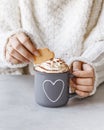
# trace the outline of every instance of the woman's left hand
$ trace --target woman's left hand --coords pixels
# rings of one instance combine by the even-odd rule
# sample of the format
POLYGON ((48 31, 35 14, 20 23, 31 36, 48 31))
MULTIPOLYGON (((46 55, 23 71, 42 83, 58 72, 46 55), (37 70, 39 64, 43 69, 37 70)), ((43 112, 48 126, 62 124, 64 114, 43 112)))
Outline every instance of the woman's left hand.
POLYGON ((73 79, 72 80, 72 87, 76 88, 75 89, 75 91, 79 96, 84 97, 88 97, 93 90, 94 88, 94 81, 95 77, 93 68, 89 64, 83 63, 79 61, 75 61, 74 63, 73 61, 72 69, 72 73, 77 77, 73 79))

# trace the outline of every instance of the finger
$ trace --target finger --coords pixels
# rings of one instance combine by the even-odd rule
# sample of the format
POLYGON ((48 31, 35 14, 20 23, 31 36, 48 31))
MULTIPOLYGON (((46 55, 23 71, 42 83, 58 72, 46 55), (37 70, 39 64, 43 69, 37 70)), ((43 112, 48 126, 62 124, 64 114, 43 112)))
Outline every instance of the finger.
POLYGON ((11 44, 14 49, 24 57, 30 61, 33 62, 34 60, 34 58, 32 54, 20 43, 17 39, 13 37, 13 38, 10 39, 11 44))
POLYGON ((19 53, 14 49, 12 48, 10 52, 9 53, 12 57, 13 55, 13 57, 21 62, 29 62, 29 60, 28 60, 19 53))
POLYGON ((89 93, 78 90, 76 90, 76 92, 79 96, 85 98, 83 97, 87 97, 91 94, 89 93))
POLYGON ((17 64, 22 63, 20 61, 16 59, 12 56, 7 53, 6 52, 6 57, 7 61, 8 61, 13 64, 17 64))
POLYGON ((84 70, 87 71, 85 70, 89 71, 93 71, 93 67, 88 64, 83 64, 82 66, 83 70, 84 70))
POLYGON ((74 83, 71 79, 69 84, 70 88, 70 92, 72 93, 76 92, 75 91, 74 83))
POLYGON ((24 47, 32 53, 32 54, 37 56, 38 54, 38 52, 33 44, 28 36, 27 36, 23 33, 20 33, 16 34, 17 39, 21 42, 21 45, 22 43, 24 47))
POLYGON ((76 71, 81 70, 82 66, 82 63, 80 61, 77 61, 73 62, 73 71, 76 71))
POLYGON ((88 85, 86 86, 91 85, 92 87, 93 83, 93 78, 76 78, 76 84, 81 85, 88 85))
POLYGON ((20 42, 23 43, 27 41, 27 40, 31 40, 30 39, 25 33, 21 32, 20 32, 16 34, 16 38, 19 39, 20 42))
POLYGON ((83 70, 88 71, 92 71, 93 77, 93 82, 95 78, 94 70, 92 66, 88 64, 83 64, 83 70))
POLYGON ((73 87, 77 89, 78 90, 90 93, 93 91, 94 86, 87 86, 81 85, 73 84, 73 87))
POLYGON ((73 76, 74 74, 77 78, 78 77, 82 78, 80 77, 84 78, 82 77, 88 78, 86 77, 93 78, 94 74, 93 75, 93 71, 89 70, 91 71, 87 70, 85 71, 77 71, 73 72, 73 76))

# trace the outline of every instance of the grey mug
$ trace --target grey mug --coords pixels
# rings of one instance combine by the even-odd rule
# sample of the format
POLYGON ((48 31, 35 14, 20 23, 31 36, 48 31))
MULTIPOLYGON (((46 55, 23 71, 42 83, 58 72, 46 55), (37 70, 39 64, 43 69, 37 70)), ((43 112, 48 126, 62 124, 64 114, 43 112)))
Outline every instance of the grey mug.
POLYGON ((74 78, 74 74, 73 76, 70 72, 58 73, 48 73, 42 72, 35 70, 34 82, 35 88, 35 99, 38 104, 46 107, 60 107, 66 105, 69 99, 70 98, 71 98, 77 94, 75 93, 69 93, 70 86, 69 83, 70 78, 74 78))

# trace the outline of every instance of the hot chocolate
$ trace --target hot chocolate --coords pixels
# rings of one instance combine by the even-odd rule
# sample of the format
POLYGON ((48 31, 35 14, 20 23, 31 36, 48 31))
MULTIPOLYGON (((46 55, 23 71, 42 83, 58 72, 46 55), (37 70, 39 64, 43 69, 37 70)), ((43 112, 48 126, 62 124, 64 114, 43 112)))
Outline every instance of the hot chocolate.
POLYGON ((42 72, 51 73, 61 73, 69 71, 69 68, 67 64, 62 60, 58 58, 54 58, 54 59, 44 62, 36 66, 35 65, 35 70, 42 72))

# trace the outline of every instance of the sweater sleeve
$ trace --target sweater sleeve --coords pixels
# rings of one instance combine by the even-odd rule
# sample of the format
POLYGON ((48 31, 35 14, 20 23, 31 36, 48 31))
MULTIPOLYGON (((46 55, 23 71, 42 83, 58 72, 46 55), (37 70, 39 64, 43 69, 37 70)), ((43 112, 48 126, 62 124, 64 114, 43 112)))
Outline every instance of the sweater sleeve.
POLYGON ((100 17, 99 18, 98 22, 96 26, 92 31, 89 36, 84 43, 84 50, 81 56, 80 57, 76 57, 72 59, 71 63, 76 60, 78 60, 89 64, 94 68, 95 78, 94 89, 92 93, 89 95, 93 95, 96 91, 96 89, 104 80, 104 4, 103 6, 100 17))
POLYGON ((1 52, 0 59, 0 67, 7 68, 5 67, 16 68, 20 68, 25 66, 28 64, 20 64, 14 65, 6 61, 5 54, 5 47, 7 43, 9 37, 16 33, 20 31, 20 32, 24 32, 23 31, 21 23, 21 18, 19 6, 19 0, 14 0, 16 1, 11 0, 7 1, 9 0, 0 0, 0 54, 1 52))

